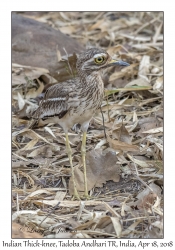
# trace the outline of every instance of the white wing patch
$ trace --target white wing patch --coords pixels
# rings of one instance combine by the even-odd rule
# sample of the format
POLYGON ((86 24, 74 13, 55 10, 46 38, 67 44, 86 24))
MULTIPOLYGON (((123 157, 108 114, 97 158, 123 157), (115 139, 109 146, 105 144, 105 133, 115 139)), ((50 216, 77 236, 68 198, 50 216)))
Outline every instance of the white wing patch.
POLYGON ((58 97, 56 98, 50 98, 46 100, 43 100, 43 102, 50 101, 61 101, 61 100, 65 101, 67 99, 64 97, 58 97))
POLYGON ((49 109, 45 111, 41 116, 41 118, 45 117, 46 116, 51 116, 55 114, 55 111, 51 109, 49 109))

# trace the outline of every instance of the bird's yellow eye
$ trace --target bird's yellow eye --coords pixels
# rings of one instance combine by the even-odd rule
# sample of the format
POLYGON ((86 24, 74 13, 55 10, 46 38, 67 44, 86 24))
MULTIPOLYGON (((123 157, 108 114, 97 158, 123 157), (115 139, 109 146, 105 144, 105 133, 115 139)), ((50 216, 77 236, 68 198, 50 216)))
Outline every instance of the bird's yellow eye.
POLYGON ((98 56, 100 57, 96 57, 94 60, 96 64, 100 64, 104 62, 105 58, 102 56, 98 56))

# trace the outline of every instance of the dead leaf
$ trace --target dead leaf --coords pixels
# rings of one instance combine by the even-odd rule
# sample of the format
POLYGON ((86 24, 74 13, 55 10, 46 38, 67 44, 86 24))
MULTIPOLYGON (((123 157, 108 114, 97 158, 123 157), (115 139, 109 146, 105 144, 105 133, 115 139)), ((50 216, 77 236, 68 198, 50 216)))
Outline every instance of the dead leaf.
POLYGON ((133 232, 138 224, 142 222, 142 220, 139 220, 135 222, 125 230, 123 231, 122 232, 122 236, 126 236, 127 235, 131 233, 129 232, 133 232))
POLYGON ((145 55, 142 57, 142 60, 140 62, 138 74, 139 78, 141 78, 148 82, 149 82, 149 80, 147 76, 148 72, 149 73, 150 57, 151 56, 145 55))
POLYGON ((149 167, 149 163, 148 165, 145 161, 143 161, 136 159, 128 154, 127 155, 131 161, 132 161, 143 168, 145 168, 149 167))
POLYGON ((130 151, 139 151, 139 147, 135 145, 130 144, 123 142, 111 139, 108 135, 107 138, 107 139, 110 145, 110 147, 114 149, 114 150, 121 151, 127 151, 125 152, 130 151))
POLYGON ((42 146, 42 145, 38 147, 31 152, 32 153, 27 154, 27 157, 30 157, 35 158, 35 157, 40 155, 43 156, 48 157, 52 157, 52 155, 56 152, 58 152, 60 148, 59 147, 57 148, 54 147, 54 145, 46 145, 42 146))
MULTIPOLYGON (((101 150, 91 150, 93 151, 89 151, 86 155, 87 175, 87 182, 88 190, 90 190, 94 187, 102 187, 104 183, 109 180, 113 180, 114 182, 118 182, 119 180, 119 167, 116 163, 116 157, 115 153, 110 151, 105 155, 102 154, 101 150)), ((84 180, 83 173, 78 167, 75 167, 75 177, 78 191, 84 191, 84 180)), ((73 189, 72 178, 71 176, 69 184, 69 189, 71 194, 73 193, 73 189)))
POLYGON ((152 183, 148 186, 150 187, 152 191, 152 193, 148 187, 146 188, 141 192, 137 195, 138 202, 137 200, 135 204, 136 205, 137 205, 139 209, 146 209, 148 210, 153 207, 156 201, 157 197, 160 197, 161 195, 161 188, 155 184, 153 183, 152 183))
POLYGON ((20 93, 18 91, 18 104, 19 110, 22 110, 25 104, 25 102, 20 93))
POLYGON ((143 198, 143 199, 138 202, 137 207, 140 209, 144 209, 148 210, 148 209, 152 208, 153 204, 154 206, 155 200, 157 196, 155 193, 150 193, 144 197, 143 198))
MULTIPOLYGON (((160 122, 156 117, 149 116, 151 117, 146 117, 139 120, 139 122, 140 130, 136 133, 140 136, 146 136, 144 135, 146 131, 146 133, 151 133, 147 131, 157 131, 157 127, 158 129, 162 124, 161 120, 160 122)), ((159 129, 158 130, 160 133, 159 129)))
POLYGON ((44 129, 49 133, 55 138, 56 138, 56 137, 52 131, 48 126, 45 126, 44 129))
MULTIPOLYGON (((133 86, 122 88, 115 89, 109 90, 105 90, 105 96, 106 96, 117 93, 123 91, 134 91, 149 90, 153 88, 150 86, 146 86, 146 85, 144 86, 133 86)), ((133 84, 135 84, 134 82, 133 84)))
POLYGON ((26 128, 25 129, 18 131, 17 131, 13 133, 12 132, 12 137, 16 137, 18 135, 24 135, 29 138, 36 139, 41 139, 47 143, 50 144, 52 144, 43 137, 38 134, 34 131, 30 129, 26 128))
POLYGON ((118 238, 121 237, 122 229, 121 224, 118 218, 115 217, 111 217, 111 220, 116 234, 118 238))
POLYGON ((118 139, 120 141, 128 143, 126 144, 131 144, 131 139, 129 134, 128 131, 124 125, 123 123, 122 126, 118 129, 113 130, 112 133, 113 137, 118 139))
POLYGON ((58 201, 60 201, 64 200, 65 196, 66 196, 66 192, 64 192, 58 191, 56 194, 54 199, 58 201))
POLYGON ((158 133, 163 132, 163 127, 159 127, 157 128, 152 129, 142 132, 143 133, 158 133))
POLYGON ((75 26, 69 26, 71 25, 67 26, 61 27, 59 29, 62 33, 70 35, 71 34, 75 32, 76 30, 75 26))
POLYGON ((153 90, 162 90, 163 88, 163 76, 159 77, 158 77, 154 85, 153 86, 153 90))
POLYGON ((50 194, 52 193, 48 191, 43 189, 38 189, 40 190, 37 190, 31 193, 27 196, 26 196, 24 200, 27 200, 32 197, 37 196, 44 193, 46 194, 50 194))
POLYGON ((89 30, 100 29, 101 31, 102 32, 107 31, 109 23, 103 19, 100 20, 96 22, 96 23, 89 27, 89 30))
POLYGON ((151 224, 151 225, 160 229, 163 230, 163 221, 156 221, 152 223, 151 224))
POLYGON ((20 151, 30 150, 35 146, 38 141, 38 138, 35 138, 29 142, 24 148, 20 149, 20 151))

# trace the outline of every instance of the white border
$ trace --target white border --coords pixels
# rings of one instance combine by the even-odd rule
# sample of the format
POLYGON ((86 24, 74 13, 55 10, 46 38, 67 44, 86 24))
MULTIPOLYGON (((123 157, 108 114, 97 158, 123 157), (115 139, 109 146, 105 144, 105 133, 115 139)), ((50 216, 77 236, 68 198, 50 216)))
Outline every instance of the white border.
MULTIPOLYGON (((11 87, 11 11, 17 10, 38 11, 49 11, 53 10, 64 11, 129 11, 164 11, 165 23, 165 74, 165 141, 165 222, 164 239, 160 242, 168 242, 174 239, 174 225, 175 221, 174 217, 174 199, 175 167, 174 152, 175 148, 174 144, 175 134, 174 130, 175 122, 175 102, 174 104, 175 97, 174 62, 175 58, 174 51, 175 38, 174 37, 175 15, 173 1, 167 1, 166 5, 164 1, 152 1, 154 0, 138 1, 130 0, 120 1, 114 0, 102 1, 87 0, 89 1, 64 1, 53 0, 45 1, 23 1, 11 1, 7 0, 1 2, 0 26, 1 26, 0 44, 1 54, 0 79, 0 115, 1 119, 0 126, 0 160, 1 174, 0 189, 1 193, 0 198, 1 199, 0 206, 0 232, 1 240, 0 244, 2 245, 2 240, 10 242, 11 230, 11 168, 11 87)), ((132 242, 138 242, 138 240, 132 240, 132 242)), ((151 242, 145 239, 144 242, 151 242)), ((153 249, 149 247, 145 249, 153 249)))

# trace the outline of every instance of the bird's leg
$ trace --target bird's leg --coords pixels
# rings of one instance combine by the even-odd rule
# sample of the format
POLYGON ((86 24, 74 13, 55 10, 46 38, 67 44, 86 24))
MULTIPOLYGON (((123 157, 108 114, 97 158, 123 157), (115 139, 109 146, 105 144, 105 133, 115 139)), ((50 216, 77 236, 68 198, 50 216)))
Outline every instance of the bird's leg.
POLYGON ((65 134, 66 138, 66 148, 70 163, 72 175, 73 185, 74 191, 73 198, 77 198, 79 201, 80 199, 76 186, 75 178, 74 174, 74 170, 72 160, 72 152, 69 142, 68 134, 67 133, 65 134))
POLYGON ((82 144, 81 149, 82 158, 84 171, 84 194, 85 198, 89 198, 87 186, 87 182, 86 167, 86 162, 85 158, 86 154, 86 132, 83 132, 82 144))

